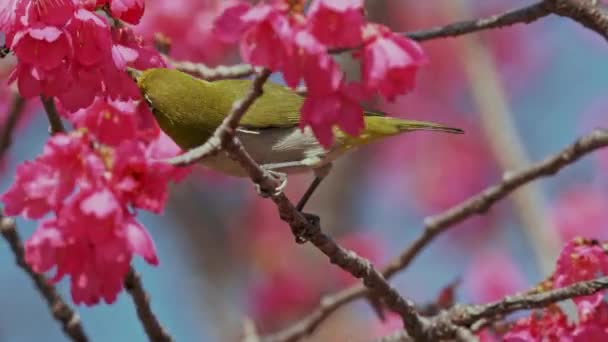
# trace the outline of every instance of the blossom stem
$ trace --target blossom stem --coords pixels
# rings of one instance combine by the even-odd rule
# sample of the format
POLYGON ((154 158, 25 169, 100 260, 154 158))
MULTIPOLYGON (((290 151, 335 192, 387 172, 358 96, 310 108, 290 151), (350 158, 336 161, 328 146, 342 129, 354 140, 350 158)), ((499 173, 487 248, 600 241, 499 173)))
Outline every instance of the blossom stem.
POLYGON ((59 133, 63 133, 66 131, 62 121, 55 105, 53 97, 46 98, 41 94, 40 98, 48 118, 50 126, 49 130, 51 135, 59 133))

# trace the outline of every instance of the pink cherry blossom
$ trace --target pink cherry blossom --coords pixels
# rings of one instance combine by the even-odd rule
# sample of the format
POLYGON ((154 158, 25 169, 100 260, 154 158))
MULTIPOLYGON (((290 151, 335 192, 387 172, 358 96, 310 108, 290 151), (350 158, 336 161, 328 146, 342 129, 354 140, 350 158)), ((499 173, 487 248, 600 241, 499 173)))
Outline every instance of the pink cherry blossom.
POLYGON ((422 49, 416 42, 405 37, 392 32, 385 27, 373 24, 369 24, 365 29, 367 38, 361 55, 362 61, 362 74, 363 80, 367 87, 378 90, 383 96, 389 100, 394 100, 396 96, 404 94, 412 90, 415 84, 415 80, 416 74, 419 68, 427 63, 427 58, 422 49))
POLYGON ((362 42, 362 30, 365 20, 363 14, 363 0, 314 0, 311 5, 308 13, 310 32, 320 41, 324 44, 331 47, 354 47, 358 45, 362 42))
POLYGON ((69 114, 69 118, 77 128, 85 128, 100 142, 104 144, 115 146, 126 140, 133 139, 137 136, 138 120, 135 103, 130 102, 122 103, 118 101, 107 101, 101 98, 97 98, 92 105, 85 109, 82 109, 72 114, 69 114))
POLYGON ((361 91, 357 84, 345 84, 334 92, 318 96, 308 96, 303 105, 301 111, 302 115, 301 126, 310 125, 317 138, 321 144, 327 147, 332 145, 333 141, 333 129, 335 124, 346 133, 353 136, 357 136, 364 129, 363 111, 359 102, 361 91))
POLYGON ((277 70, 281 68, 288 62, 291 51, 290 39, 294 33, 287 17, 272 5, 261 4, 252 8, 240 17, 244 25, 251 27, 245 32, 240 45, 241 55, 246 62, 256 65, 264 66, 272 70, 277 70))
MULTIPOLYGON (((160 161, 152 160, 144 142, 133 136, 121 141, 113 137, 116 147, 93 140, 96 136, 81 130, 71 134, 58 134, 50 138, 39 157, 18 167, 16 181, 2 197, 8 215, 23 214, 26 218, 40 219, 50 212, 53 216, 42 221, 38 229, 26 243, 26 259, 36 272, 46 272, 54 268, 56 272, 53 281, 58 281, 67 274, 71 280, 71 293, 75 302, 90 305, 96 304, 102 299, 108 303, 113 302, 120 291, 133 255, 137 254, 153 265, 158 261, 152 240, 141 224, 135 220, 136 209, 146 209, 158 213, 162 211, 167 197, 167 186, 172 177, 173 167, 160 161)), ((105 114, 110 105, 100 105, 95 108, 105 114)), ((96 135, 103 138, 106 133, 97 131, 96 135)))
POLYGON ((508 342, 530 342, 553 341, 565 341, 561 338, 566 338, 571 335, 572 328, 567 317, 558 306, 552 306, 539 313, 540 317, 535 314, 517 321, 507 334, 503 337, 503 341, 508 342))

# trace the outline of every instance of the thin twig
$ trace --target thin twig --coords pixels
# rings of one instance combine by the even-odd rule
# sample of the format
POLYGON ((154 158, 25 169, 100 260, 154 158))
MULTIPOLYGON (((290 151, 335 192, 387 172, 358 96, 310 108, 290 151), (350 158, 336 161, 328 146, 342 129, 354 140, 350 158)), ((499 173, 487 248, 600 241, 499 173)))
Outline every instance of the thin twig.
POLYGON ((66 302, 56 290, 55 287, 49 284, 43 275, 36 273, 27 263, 25 259, 24 248, 15 226, 15 222, 12 218, 4 217, 0 217, 0 232, 9 245, 15 257, 15 262, 33 281, 38 291, 45 300, 54 319, 60 323, 64 333, 70 340, 78 342, 86 342, 88 339, 81 324, 79 316, 66 302))
POLYGON ((542 1, 537 3, 521 8, 508 11, 485 18, 476 19, 457 22, 444 26, 424 30, 408 32, 404 33, 405 36, 417 41, 425 41, 439 38, 452 37, 473 33, 479 31, 510 26, 521 23, 530 23, 548 15, 552 13, 542 1))
POLYGON ((65 128, 55 105, 53 97, 46 98, 41 94, 40 98, 48 118, 50 126, 49 133, 52 135, 59 133, 65 133, 65 128))
POLYGON ((171 337, 158 320, 151 308, 150 303, 150 299, 143 286, 140 277, 135 270, 131 266, 124 283, 126 290, 131 296, 136 309, 139 320, 142 322, 145 331, 150 341, 157 342, 169 342, 173 341, 171 337))
MULTIPOLYGON (((539 178, 553 175, 563 168, 575 162, 583 156, 601 148, 608 146, 608 131, 599 129, 580 138, 574 143, 558 153, 521 171, 505 173, 501 182, 484 190, 478 194, 440 214, 425 219, 425 227, 423 233, 410 244, 403 253, 383 268, 382 273, 387 279, 409 266, 422 250, 444 231, 473 216, 483 214, 496 203, 507 196, 520 187, 539 178)), ((286 329, 266 338, 270 341, 294 341, 311 334, 322 321, 341 306, 353 300, 370 294, 362 285, 355 285, 323 298, 319 306, 310 314, 286 329)))
POLYGON ((459 325, 466 326, 470 325, 483 318, 501 316, 520 310, 538 308, 544 307, 550 304, 577 297, 586 296, 591 295, 608 288, 608 277, 602 277, 592 280, 579 282, 569 286, 544 292, 512 296, 508 296, 496 302, 479 305, 463 306, 457 306, 452 309, 450 314, 452 322, 459 325))
MULTIPOLYGON (((433 318, 430 323, 432 325, 436 324, 438 326, 446 323, 455 324, 462 327, 467 327, 475 323, 481 319, 491 319, 497 317, 502 317, 515 311, 538 308, 542 308, 561 301, 583 296, 587 296, 608 289, 608 277, 603 277, 592 280, 579 282, 566 287, 538 293, 521 294, 517 295, 504 297, 503 299, 490 303, 478 305, 459 305, 444 313, 433 318)), ((388 342, 404 341, 408 334, 404 331, 400 331, 384 338, 379 341, 388 342)), ((470 340, 472 336, 469 329, 458 331, 464 334, 461 338, 465 340, 470 340)), ((449 337, 441 334, 432 336, 437 340, 443 339, 449 337)), ((439 332, 442 330, 438 329, 433 332, 439 332)))
POLYGON ((25 99, 18 94, 15 94, 6 120, 3 125, 2 130, 0 134, 0 157, 3 157, 6 152, 12 143, 12 138, 17 124, 22 113, 25 107, 25 99))

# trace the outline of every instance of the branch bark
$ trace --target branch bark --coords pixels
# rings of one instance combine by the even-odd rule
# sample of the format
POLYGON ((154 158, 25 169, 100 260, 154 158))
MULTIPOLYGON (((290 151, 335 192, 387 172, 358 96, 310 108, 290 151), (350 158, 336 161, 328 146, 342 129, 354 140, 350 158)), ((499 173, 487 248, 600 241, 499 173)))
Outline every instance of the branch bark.
POLYGON ((9 245, 15 257, 15 262, 32 280, 38 291, 45 300, 54 319, 59 322, 65 335, 71 340, 75 342, 86 342, 88 339, 81 324, 80 317, 66 302, 57 291, 54 286, 49 284, 44 276, 35 272, 27 263, 25 259, 24 248, 16 228, 15 221, 10 218, 2 216, 0 219, 0 232, 9 245))
POLYGON ((135 270, 131 267, 125 280, 124 285, 127 291, 131 296, 136 309, 139 320, 141 321, 145 331, 150 341, 157 342, 172 342, 173 340, 161 324, 152 310, 150 304, 150 299, 143 286, 140 277, 135 270))
POLYGON ((452 37, 468 34, 484 30, 506 27, 521 23, 530 23, 548 15, 552 13, 543 1, 532 5, 508 11, 485 18, 476 19, 457 22, 447 25, 429 29, 404 33, 405 36, 417 41, 425 41, 439 38, 452 37))
POLYGON ((511 296, 508 296, 499 301, 491 303, 479 305, 461 306, 454 307, 449 314, 453 323, 462 326, 469 326, 483 318, 490 318, 498 316, 502 316, 519 310, 539 308, 555 303, 572 298, 591 295, 608 288, 608 277, 603 277, 592 280, 579 282, 569 286, 544 292, 511 296))

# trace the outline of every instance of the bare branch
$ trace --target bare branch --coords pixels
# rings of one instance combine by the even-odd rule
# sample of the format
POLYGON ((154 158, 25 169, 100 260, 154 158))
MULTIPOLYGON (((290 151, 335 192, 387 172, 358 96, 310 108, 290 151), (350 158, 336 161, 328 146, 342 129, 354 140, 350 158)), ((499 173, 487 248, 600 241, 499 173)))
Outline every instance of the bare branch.
POLYGON ((65 133, 66 131, 62 121, 55 105, 53 97, 46 98, 41 94, 40 98, 48 118, 50 126, 49 130, 51 135, 58 133, 65 133))
POLYGON ((15 257, 15 262, 32 280, 37 289, 45 300, 55 320, 59 322, 65 335, 71 340, 77 342, 86 342, 88 339, 81 324, 79 316, 66 302, 56 290, 55 287, 49 284, 43 275, 37 273, 29 266, 25 260, 24 248, 18 233, 16 230, 15 221, 11 218, 1 216, 0 219, 0 232, 9 245, 15 257))
POLYGON ((131 267, 125 280, 124 285, 127 291, 131 296, 136 309, 139 320, 141 321, 145 331, 150 341, 157 342, 170 342, 174 340, 171 337, 163 327, 153 312, 150 306, 150 299, 143 286, 140 277, 135 270, 131 267))
POLYGON ((601 277, 594 280, 579 282, 569 286, 549 291, 537 293, 512 296, 508 296, 499 301, 487 304, 466 306, 457 306, 452 309, 450 315, 452 322, 459 325, 466 326, 470 325, 483 318, 490 318, 505 315, 520 310, 538 308, 544 307, 550 304, 577 297, 591 295, 608 288, 608 277, 601 277))
MULTIPOLYGON (((574 143, 558 153, 521 171, 505 173, 501 182, 484 190, 478 194, 440 214, 426 219, 424 232, 410 244, 403 253, 383 268, 382 273, 387 279, 404 269, 414 260, 423 249, 439 235, 449 228, 475 215, 483 214, 496 203, 520 187, 539 178, 552 175, 586 155, 598 149, 608 146, 608 131, 599 129, 580 138, 574 143)), ((267 338, 272 341, 294 341, 311 334, 322 321, 341 306, 351 301, 369 294, 366 288, 359 284, 322 298, 319 306, 310 314, 286 329, 267 338)))
POLYGON ((417 41, 425 41, 439 38, 452 37, 473 33, 479 31, 505 27, 520 23, 530 23, 548 15, 552 13, 542 1, 519 9, 512 10, 485 18, 462 21, 443 26, 430 29, 403 33, 408 37, 417 41))

